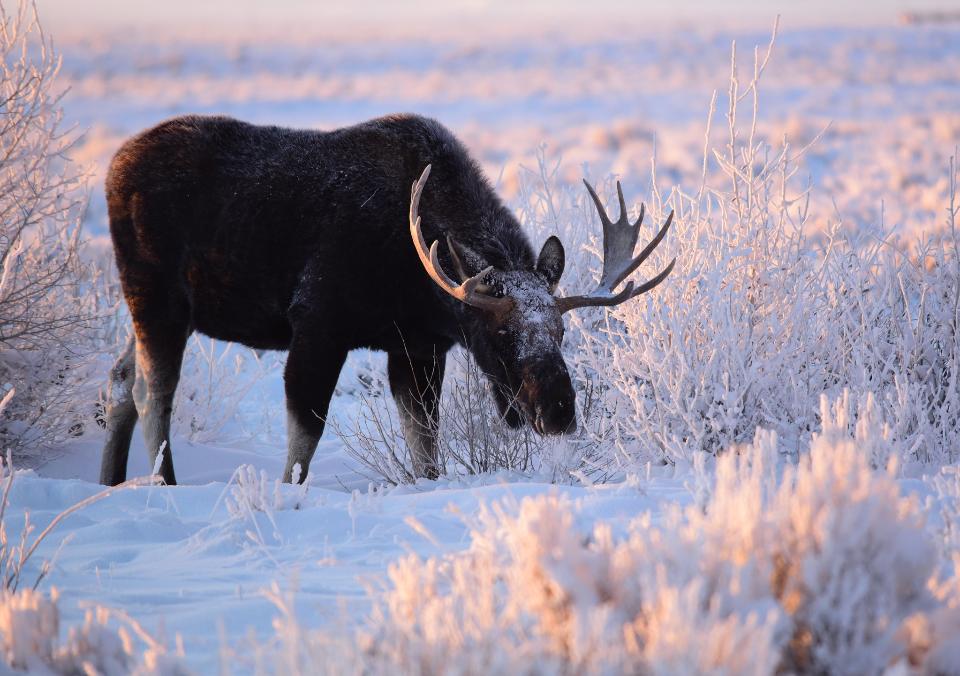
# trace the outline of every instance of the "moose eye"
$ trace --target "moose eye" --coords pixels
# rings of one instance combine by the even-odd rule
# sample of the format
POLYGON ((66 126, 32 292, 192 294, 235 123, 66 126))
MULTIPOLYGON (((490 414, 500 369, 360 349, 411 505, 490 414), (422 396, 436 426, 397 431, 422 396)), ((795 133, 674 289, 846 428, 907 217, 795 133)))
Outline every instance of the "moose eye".
POLYGON ((504 298, 506 294, 503 289, 499 284, 493 283, 488 283, 487 286, 487 293, 491 296, 497 298, 504 298))

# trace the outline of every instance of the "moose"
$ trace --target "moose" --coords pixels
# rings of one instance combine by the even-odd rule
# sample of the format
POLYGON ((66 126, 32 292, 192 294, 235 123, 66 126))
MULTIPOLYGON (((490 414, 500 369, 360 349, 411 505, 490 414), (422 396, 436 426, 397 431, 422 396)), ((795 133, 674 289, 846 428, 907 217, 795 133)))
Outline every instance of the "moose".
POLYGON ((656 287, 671 273, 676 259, 646 283, 615 289, 645 261, 670 228, 672 212, 651 242, 634 257, 643 213, 631 225, 622 191, 617 182, 620 218, 612 222, 591 184, 584 182, 603 223, 603 269, 597 288, 584 296, 555 296, 564 265, 564 248, 556 235, 548 238, 537 256, 515 217, 503 204, 463 144, 439 122, 415 115, 393 115, 326 132, 255 125, 220 116, 183 116, 168 120, 126 141, 113 158, 105 182, 110 230, 121 284, 135 331, 111 372, 100 482, 111 486, 124 481, 132 433, 139 416, 149 456, 167 484, 176 484, 170 441, 171 412, 186 343, 192 331, 259 349, 288 351, 284 374, 289 449, 283 481, 303 481, 322 433, 328 406, 348 351, 363 347, 386 351, 389 388, 398 408, 415 475, 438 477, 436 446, 438 407, 446 353, 457 343, 467 348, 485 375, 502 420, 513 428, 527 424, 544 436, 575 431, 575 392, 561 353, 564 313, 579 308, 616 305, 656 287))

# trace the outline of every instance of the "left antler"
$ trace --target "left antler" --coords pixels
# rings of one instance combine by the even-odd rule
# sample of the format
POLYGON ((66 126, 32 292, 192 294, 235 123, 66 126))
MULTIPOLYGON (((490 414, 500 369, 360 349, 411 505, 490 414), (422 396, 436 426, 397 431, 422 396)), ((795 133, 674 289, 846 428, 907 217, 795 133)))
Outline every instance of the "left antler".
POLYGON ((585 307, 617 305, 652 289, 662 282, 671 273, 676 261, 675 257, 666 268, 655 277, 635 288, 634 282, 630 282, 618 293, 614 293, 614 288, 643 263, 662 240, 672 223, 673 210, 654 238, 636 257, 632 257, 644 216, 644 208, 642 204, 638 220, 631 225, 628 218, 627 209, 620 182, 616 183, 620 210, 620 219, 615 223, 611 221, 593 187, 584 179, 584 183, 598 211, 603 228, 603 269, 600 281, 596 289, 588 295, 561 298, 556 301, 561 313, 574 309, 585 307))
POLYGON ((421 262, 431 279, 445 292, 463 303, 492 312, 501 313, 511 308, 514 304, 510 299, 488 295, 489 288, 480 281, 493 270, 492 266, 480 271, 477 275, 469 276, 465 273, 458 255, 449 238, 448 243, 453 261, 461 280, 460 285, 453 281, 441 267, 438 257, 438 241, 434 241, 432 245, 428 248, 421 229, 421 219, 419 215, 419 204, 423 189, 430 174, 431 167, 428 163, 417 181, 412 184, 409 217, 410 232, 416 250, 421 262))

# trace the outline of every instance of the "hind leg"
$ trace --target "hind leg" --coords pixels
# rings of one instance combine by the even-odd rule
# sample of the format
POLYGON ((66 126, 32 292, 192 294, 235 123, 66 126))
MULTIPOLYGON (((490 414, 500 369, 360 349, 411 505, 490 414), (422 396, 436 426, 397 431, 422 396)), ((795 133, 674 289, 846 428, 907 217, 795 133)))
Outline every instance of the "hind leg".
POLYGON ((115 160, 107 180, 107 197, 110 227, 122 289, 131 316, 136 338, 135 358, 136 372, 133 397, 142 427, 150 462, 154 467, 161 446, 165 446, 159 472, 168 484, 175 483, 170 443, 170 418, 186 341, 191 331, 192 311, 189 286, 185 274, 186 252, 189 245, 184 236, 191 222, 184 210, 185 203, 165 193, 133 190, 141 170, 126 164, 122 150, 115 160))
POLYGON ((141 422, 151 468, 157 467, 157 455, 162 451, 163 455, 159 468, 159 473, 167 485, 176 484, 170 440, 170 429, 173 401, 179 380, 183 354, 190 331, 185 324, 181 326, 168 326, 166 331, 158 331, 156 327, 148 329, 139 325, 136 355, 136 382, 134 397, 141 422))
POLYGON ((102 456, 100 482, 105 485, 116 485, 125 481, 130 442, 137 420, 137 411, 134 401, 133 390, 136 377, 135 354, 135 337, 131 335, 121 355, 110 372, 106 418, 106 440, 102 456))
POLYGON ((125 297, 130 310, 136 336, 136 379, 133 395, 142 428, 151 469, 156 467, 158 454, 163 446, 163 457, 158 469, 164 481, 171 485, 176 483, 170 444, 170 424, 173 402, 180 375, 180 370, 187 339, 191 331, 191 310, 187 290, 163 268, 154 267, 149 262, 137 260, 136 265, 125 265, 121 271, 125 297))

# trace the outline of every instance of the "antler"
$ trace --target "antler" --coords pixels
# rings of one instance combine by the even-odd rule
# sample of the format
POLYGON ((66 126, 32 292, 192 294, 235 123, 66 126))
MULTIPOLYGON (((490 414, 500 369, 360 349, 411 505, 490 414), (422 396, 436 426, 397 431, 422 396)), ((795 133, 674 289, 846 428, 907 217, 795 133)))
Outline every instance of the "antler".
POLYGON ((438 241, 434 241, 428 250, 421 228, 421 221, 418 211, 420 198, 432 166, 428 164, 417 181, 412 186, 409 214, 410 232, 415 248, 426 271, 433 281, 449 295, 471 306, 495 312, 501 312, 510 308, 513 304, 510 299, 491 296, 483 293, 490 289, 480 281, 493 270, 492 266, 488 267, 472 277, 468 277, 448 235, 448 244, 458 274, 461 278, 461 282, 458 286, 443 270, 438 259, 438 241))
POLYGON ((642 204, 639 217, 633 225, 629 223, 626 204, 619 180, 616 184, 620 209, 620 218, 615 224, 611 221, 593 187, 584 179, 584 183, 598 211, 603 228, 603 270, 597 289, 587 295, 561 298, 556 301, 561 313, 577 308, 597 306, 613 306, 653 289, 671 273, 676 261, 675 257, 666 268, 655 277, 635 288, 632 280, 618 293, 614 294, 614 288, 643 263, 662 240, 672 223, 673 211, 654 238, 640 253, 636 258, 632 258, 644 216, 644 208, 642 204))

